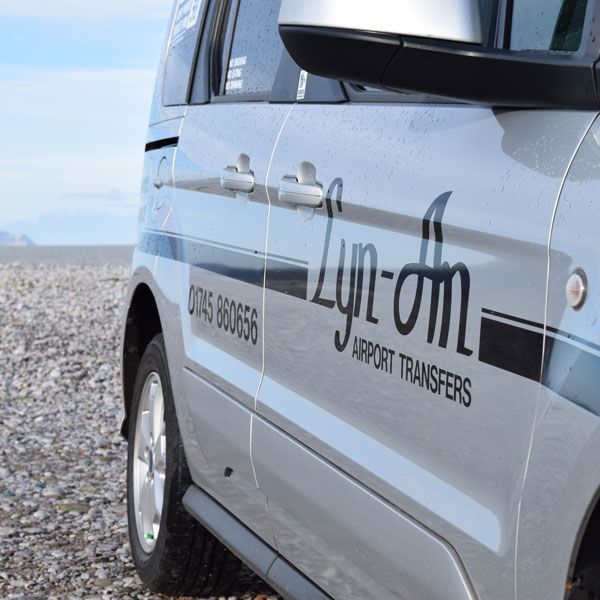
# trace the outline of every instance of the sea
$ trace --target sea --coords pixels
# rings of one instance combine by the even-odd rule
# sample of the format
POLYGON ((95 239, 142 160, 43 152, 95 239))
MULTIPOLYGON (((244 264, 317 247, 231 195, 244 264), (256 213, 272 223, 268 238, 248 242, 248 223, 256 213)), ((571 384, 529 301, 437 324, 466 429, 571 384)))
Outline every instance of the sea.
POLYGON ((9 246, 0 246, 0 264, 37 264, 60 265, 101 265, 105 264, 116 265, 130 265, 134 248, 130 246, 9 246))

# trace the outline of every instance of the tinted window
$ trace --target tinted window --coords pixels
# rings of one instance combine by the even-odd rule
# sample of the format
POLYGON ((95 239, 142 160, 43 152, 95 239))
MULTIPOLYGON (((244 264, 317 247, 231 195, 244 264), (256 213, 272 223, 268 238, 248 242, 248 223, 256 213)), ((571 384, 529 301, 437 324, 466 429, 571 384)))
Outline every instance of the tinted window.
POLYGON ((185 104, 187 100, 191 72, 195 57, 200 28, 204 15, 207 0, 179 0, 169 46, 165 72, 165 78, 163 90, 163 102, 165 106, 185 104))
POLYGON ((578 50, 581 43, 583 28, 588 0, 514 0, 513 11, 513 19, 511 39, 511 49, 520 50, 529 50, 574 51, 578 50))
POLYGON ((271 90, 281 58, 283 46, 278 30, 278 19, 281 0, 240 0, 231 46, 231 51, 227 54, 225 76, 225 95, 254 94, 266 94, 271 90))

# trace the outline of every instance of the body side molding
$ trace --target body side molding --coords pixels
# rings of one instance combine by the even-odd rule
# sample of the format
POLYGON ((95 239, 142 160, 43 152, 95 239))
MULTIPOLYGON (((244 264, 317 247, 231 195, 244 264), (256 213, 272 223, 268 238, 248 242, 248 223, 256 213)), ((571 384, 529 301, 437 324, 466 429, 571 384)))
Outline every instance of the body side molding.
POLYGON ((188 512, 243 561, 247 564, 262 578, 286 598, 290 600, 331 600, 330 597, 290 564, 273 549, 206 493, 193 484, 183 497, 183 503, 188 512))

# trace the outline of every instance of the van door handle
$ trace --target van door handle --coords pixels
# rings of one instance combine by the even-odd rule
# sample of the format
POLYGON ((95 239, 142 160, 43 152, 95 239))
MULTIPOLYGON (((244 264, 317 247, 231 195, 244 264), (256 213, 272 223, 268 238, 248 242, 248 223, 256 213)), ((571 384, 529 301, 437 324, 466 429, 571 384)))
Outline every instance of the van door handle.
POLYGON ((223 171, 221 177, 221 187, 225 190, 235 192, 242 192, 249 193, 253 192, 255 183, 254 174, 251 172, 239 172, 236 167, 229 167, 223 171))
POLYGON ((312 184, 298 182, 297 178, 293 177, 284 177, 281 182, 279 188, 279 200, 285 202, 299 206, 318 208, 323 205, 323 188, 317 183, 312 184))
POLYGON ((246 154, 241 153, 237 160, 235 166, 229 166, 223 171, 220 180, 222 189, 232 192, 251 193, 254 191, 255 180, 254 175, 250 168, 250 157, 246 154))

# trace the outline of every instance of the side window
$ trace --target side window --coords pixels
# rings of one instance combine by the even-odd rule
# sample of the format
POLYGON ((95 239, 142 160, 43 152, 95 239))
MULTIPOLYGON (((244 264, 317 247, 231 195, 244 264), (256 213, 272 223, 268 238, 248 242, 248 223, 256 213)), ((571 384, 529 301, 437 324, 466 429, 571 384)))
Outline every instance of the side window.
POLYGON ((281 0, 239 0, 234 2, 222 41, 223 45, 221 71, 222 76, 217 94, 233 100, 237 97, 246 96, 266 96, 271 91, 279 66, 283 50, 283 46, 278 30, 278 22, 281 0))
POLYGON ((207 0, 179 0, 177 7, 171 35, 166 63, 163 93, 163 105, 169 106, 186 104, 188 97, 191 73, 195 58, 199 35, 205 15, 207 0))
POLYGON ((511 41, 510 47, 514 50, 539 50, 563 52, 574 52, 578 50, 581 44, 588 0, 514 0, 513 7, 511 41))
POLYGON ((498 0, 479 0, 482 28, 483 45, 493 45, 495 40, 494 41, 497 20, 498 0))

